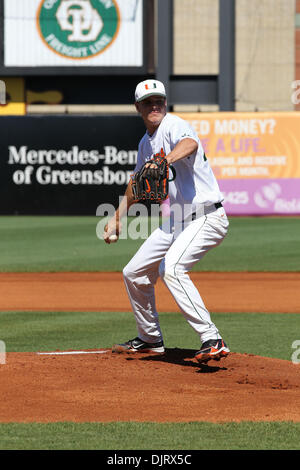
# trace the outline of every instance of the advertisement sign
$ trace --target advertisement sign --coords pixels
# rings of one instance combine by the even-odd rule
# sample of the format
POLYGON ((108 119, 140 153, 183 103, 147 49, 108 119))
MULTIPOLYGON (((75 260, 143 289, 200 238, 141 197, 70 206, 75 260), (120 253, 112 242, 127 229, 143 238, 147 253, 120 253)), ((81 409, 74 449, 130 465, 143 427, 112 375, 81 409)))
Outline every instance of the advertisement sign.
MULTIPOLYGON (((0 214, 22 214, 95 215, 97 207, 105 202, 118 206, 119 197, 123 195, 136 163, 138 143, 145 131, 144 123, 138 115, 116 115, 89 116, 63 115, 59 116, 0 116, 1 135, 0 144, 0 214)), ((224 197, 224 205, 228 215, 300 215, 300 143, 298 132, 300 125, 300 113, 289 113, 256 114, 240 113, 196 114, 182 115, 197 130, 224 197)))
POLYGON ((136 162, 138 142, 145 132, 144 124, 138 116, 68 116, 0 117, 0 129, 5 129, 0 140, 0 214, 87 215, 95 215, 97 207, 104 203, 110 203, 116 207, 119 203, 119 197, 123 196, 136 162))
POLYGON ((132 66, 139 67, 143 65, 143 0, 21 0, 4 0, 4 66, 9 67, 55 67, 59 66, 70 67, 102 66, 107 67, 118 66, 132 66))
POLYGON ((197 132, 225 199, 224 204, 228 214, 247 215, 282 214, 300 214, 300 112, 286 113, 282 112, 274 113, 225 113, 190 113, 178 114, 189 122, 197 132))

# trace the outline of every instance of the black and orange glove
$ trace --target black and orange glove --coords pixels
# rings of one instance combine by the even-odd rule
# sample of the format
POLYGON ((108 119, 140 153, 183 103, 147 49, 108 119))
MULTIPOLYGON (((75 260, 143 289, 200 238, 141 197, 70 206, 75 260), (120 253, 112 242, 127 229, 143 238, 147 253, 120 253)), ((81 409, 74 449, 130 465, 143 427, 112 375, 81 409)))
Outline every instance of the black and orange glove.
POLYGON ((146 200, 150 200, 154 202, 164 201, 168 197, 169 185, 169 166, 165 156, 157 155, 143 165, 143 167, 131 177, 132 190, 135 201, 146 200))

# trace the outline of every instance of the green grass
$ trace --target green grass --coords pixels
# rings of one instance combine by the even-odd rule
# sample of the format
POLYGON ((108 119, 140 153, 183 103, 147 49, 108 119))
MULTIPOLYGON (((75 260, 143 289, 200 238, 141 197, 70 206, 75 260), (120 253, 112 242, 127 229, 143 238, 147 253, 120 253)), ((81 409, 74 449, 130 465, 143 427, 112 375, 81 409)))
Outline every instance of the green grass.
MULTIPOLYGON (((0 339, 5 342, 7 352, 22 352, 79 349, 110 348, 115 342, 126 341, 137 333, 133 313, 119 312, 54 312, 0 312, 0 339)), ((212 318, 232 351, 290 360, 294 350, 290 347, 294 341, 299 339, 300 323, 300 317, 296 314, 244 314, 224 314, 214 313, 212 318)), ((166 348, 198 349, 200 345, 198 338, 180 313, 160 313, 160 322, 164 337, 166 348)))
MULTIPOLYGON (((119 240, 117 244, 107 245, 97 237, 96 232, 97 224, 101 221, 99 217, 62 217, 0 216, 0 248, 1 252, 0 271, 4 272, 65 271, 121 271, 142 243, 143 239, 131 240, 119 240)), ((278 217, 272 218, 244 217, 242 218, 230 218, 230 229, 228 235, 220 247, 209 252, 200 263, 194 266, 193 270, 212 271, 299 271, 300 243, 300 218, 278 217)))
POLYGON ((230 223, 228 235, 220 246, 207 254, 201 264, 194 266, 193 270, 216 271, 262 271, 266 272, 271 271, 299 271, 300 243, 300 218, 290 218, 280 217, 272 218, 250 217, 244 217, 240 218, 230 218, 230 223))
POLYGON ((198 422, 184 423, 142 423, 131 422, 127 423, 80 423, 51 423, 43 424, 39 423, 27 424, 0 424, 0 450, 7 450, 81 450, 113 450, 105 458, 112 456, 116 450, 146 450, 150 449, 161 450, 167 450, 171 449, 182 450, 295 450, 300 449, 299 435, 300 431, 300 423, 284 422, 280 423, 264 422, 254 423, 248 422, 219 424, 198 422))

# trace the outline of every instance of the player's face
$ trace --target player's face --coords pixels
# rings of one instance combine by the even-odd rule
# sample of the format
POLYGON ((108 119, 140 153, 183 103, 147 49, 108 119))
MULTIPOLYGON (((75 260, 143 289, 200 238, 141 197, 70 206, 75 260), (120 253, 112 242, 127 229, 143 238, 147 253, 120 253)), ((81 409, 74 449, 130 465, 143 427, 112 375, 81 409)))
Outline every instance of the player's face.
POLYGON ((164 117, 166 113, 166 99, 160 96, 155 96, 155 95, 145 99, 138 103, 136 103, 136 107, 138 111, 141 115, 147 125, 154 126, 158 126, 164 117))

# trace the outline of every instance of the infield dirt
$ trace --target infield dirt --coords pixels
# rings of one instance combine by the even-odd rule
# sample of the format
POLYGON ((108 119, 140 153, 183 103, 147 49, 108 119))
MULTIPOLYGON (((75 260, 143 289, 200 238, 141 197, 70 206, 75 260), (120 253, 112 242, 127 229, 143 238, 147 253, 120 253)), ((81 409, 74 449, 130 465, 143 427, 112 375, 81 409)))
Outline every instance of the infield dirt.
MULTIPOLYGON (((230 421, 300 421, 300 365, 285 360, 265 358, 247 354, 231 353, 228 358, 218 363, 213 361, 201 366, 194 359, 195 350, 167 349, 165 355, 155 356, 148 354, 114 354, 109 350, 73 355, 40 355, 36 353, 6 353, 6 363, 0 365, 0 422, 44 422, 67 421, 79 422, 140 421, 164 422, 197 421, 221 422, 230 421)), ((75 311, 130 311, 130 306, 120 273, 6 273, 0 275, 0 310, 75 311)), ((215 312, 279 312, 300 313, 300 273, 191 273, 192 277, 209 309, 215 312)), ((162 282, 157 282, 157 309, 168 312, 179 310, 162 282)))
MULTIPOLYGON (((121 273, 98 272, 66 273, 0 273, 0 310, 60 311, 132 311, 126 292, 121 273)), ((275 273, 235 272, 231 273, 195 272, 190 275, 203 298, 208 309, 213 312, 225 312, 300 313, 300 273, 275 273)), ((158 311, 177 312, 178 308, 173 298, 159 278, 156 286, 158 311)))

